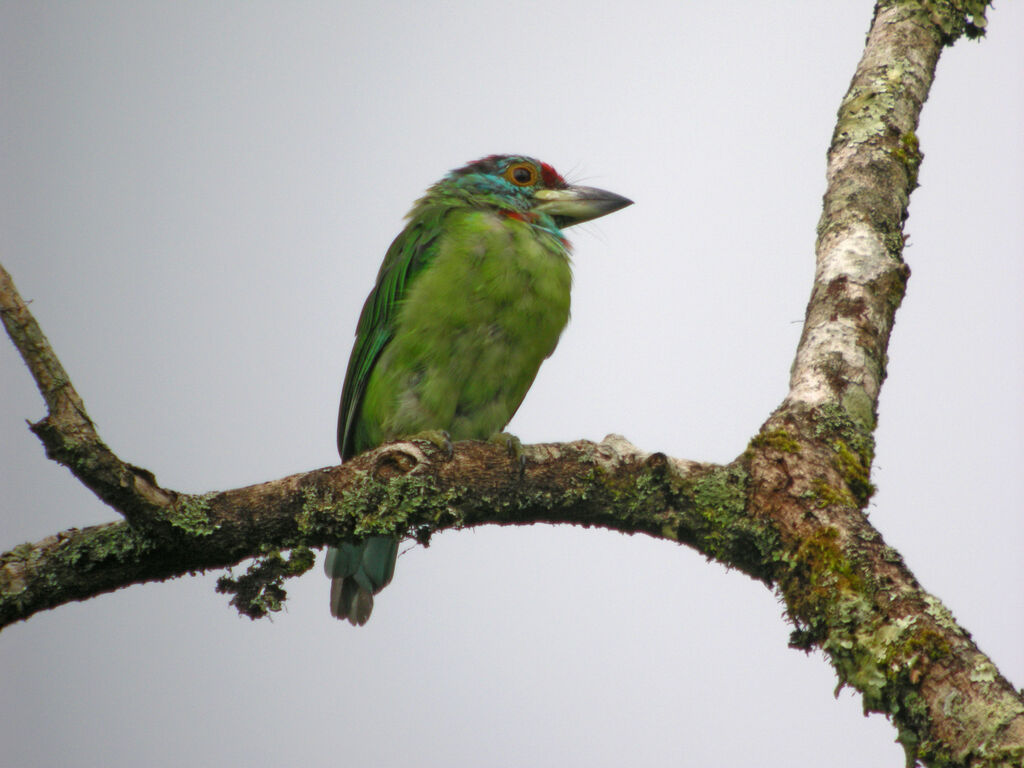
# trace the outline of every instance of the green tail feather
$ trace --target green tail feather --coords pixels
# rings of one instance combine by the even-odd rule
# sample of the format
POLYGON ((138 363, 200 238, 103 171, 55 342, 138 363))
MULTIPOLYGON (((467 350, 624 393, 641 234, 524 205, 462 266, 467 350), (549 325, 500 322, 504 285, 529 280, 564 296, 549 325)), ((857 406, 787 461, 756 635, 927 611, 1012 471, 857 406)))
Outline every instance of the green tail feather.
POLYGON ((389 584, 393 576, 397 557, 399 542, 397 538, 385 536, 373 536, 357 544, 342 544, 339 548, 329 548, 325 564, 325 572, 332 579, 331 600, 331 612, 336 618, 347 619, 352 625, 361 626, 370 618, 373 607, 373 596, 389 584))

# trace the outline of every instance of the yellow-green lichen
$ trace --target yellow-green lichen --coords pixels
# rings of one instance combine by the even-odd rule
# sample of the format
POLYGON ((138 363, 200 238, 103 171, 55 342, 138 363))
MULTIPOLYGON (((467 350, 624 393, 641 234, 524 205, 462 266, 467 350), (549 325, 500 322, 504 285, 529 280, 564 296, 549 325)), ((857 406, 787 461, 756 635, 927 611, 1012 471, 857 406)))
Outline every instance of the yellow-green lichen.
POLYGON ((798 442, 790 435, 788 431, 782 428, 779 428, 760 433, 750 440, 750 446, 754 448, 770 448, 783 453, 796 454, 800 453, 800 447, 798 442))
MULTIPOLYGON (((830 628, 847 626, 867 605, 863 596, 864 582, 840 548, 838 529, 826 526, 806 538, 795 551, 780 559, 788 564, 788 572, 781 575, 778 584, 787 604, 790 617, 797 626, 790 639, 793 646, 806 650, 829 637, 830 628)), ((834 635, 831 642, 841 644, 847 641, 834 635)))
POLYGON ((95 563, 111 560, 118 562, 136 562, 153 549, 153 543, 141 533, 127 524, 115 524, 82 531, 74 538, 62 543, 57 553, 61 561, 72 567, 90 569, 95 563))
POLYGON ((31 570, 41 557, 41 550, 29 542, 16 546, 6 553, 0 564, 0 593, 5 599, 12 598, 24 591, 27 587, 25 576, 26 570, 31 570))
POLYGON ((942 705, 943 714, 959 722, 974 724, 967 746, 963 747, 954 755, 947 746, 934 739, 922 741, 918 748, 917 758, 931 766, 958 768, 965 765, 1008 766, 1024 766, 1024 745, 1012 743, 993 737, 1003 732, 1016 719, 1024 715, 1024 705, 1010 692, 1000 692, 994 695, 966 696, 958 691, 951 691, 944 699, 942 705))
MULTIPOLYGON (((841 550, 838 530, 826 527, 807 538, 792 557, 793 569, 803 578, 779 580, 797 630, 793 632, 792 645, 806 650, 816 643, 826 652, 837 673, 840 687, 850 684, 862 693, 865 712, 878 711, 889 713, 898 730, 898 739, 905 748, 909 766, 924 753, 934 754, 939 745, 921 740, 921 734, 928 733, 929 711, 917 685, 930 665, 952 653, 949 641, 930 624, 922 624, 915 615, 889 620, 879 616, 874 608, 871 587, 841 550)), ((957 706, 959 702, 947 700, 947 707, 957 706)))
MULTIPOLYGON (((570 506, 577 501, 586 501, 590 496, 589 488, 597 488, 599 494, 607 497, 611 507, 619 511, 618 516, 625 521, 657 512, 666 507, 666 493, 671 489, 671 483, 663 470, 635 475, 630 474, 618 475, 610 473, 600 466, 594 466, 587 471, 579 484, 570 485, 559 497, 560 506, 570 506)), ((582 463, 591 463, 584 459, 582 463)))
POLYGON ((844 441, 840 440, 834 444, 833 448, 836 452, 835 463, 847 486, 861 508, 865 507, 877 488, 870 482, 870 465, 866 466, 861 455, 852 451, 844 441))
POLYGON ((924 599, 925 601, 925 612, 930 616, 944 629, 960 634, 963 632, 957 624, 955 619, 951 613, 942 603, 939 599, 931 595, 926 595, 924 599))
POLYGON ((831 506, 857 508, 857 502, 848 490, 832 486, 823 478, 819 477, 814 479, 811 495, 817 507, 823 509, 831 506))
POLYGON ((980 659, 974 666, 971 671, 970 678, 973 682, 984 682, 988 683, 995 682, 998 672, 994 665, 986 659, 980 659))
POLYGON ((299 533, 305 537, 314 537, 323 522, 341 514, 341 510, 338 506, 333 493, 330 489, 323 491, 313 487, 302 488, 303 503, 300 511, 296 516, 296 523, 299 533))
POLYGON ((900 136, 898 146, 891 151, 892 156, 904 166, 907 173, 909 190, 912 191, 918 187, 918 177, 919 169, 923 159, 923 155, 920 151, 918 139, 913 131, 907 131, 900 136))
POLYGON ((174 527, 192 536, 209 536, 219 527, 211 522, 209 516, 210 508, 209 501, 214 494, 209 494, 184 496, 179 499, 167 516, 167 521, 174 527))
POLYGON ((236 578, 229 569, 228 574, 218 579, 216 590, 221 593, 233 595, 230 602, 242 614, 254 620, 281 610, 287 597, 283 584, 285 579, 302 575, 312 568, 316 555, 306 546, 296 546, 286 558, 279 549, 267 548, 249 565, 245 574, 236 578))
POLYGON ((429 476, 404 474, 382 482, 365 473, 338 496, 332 493, 309 489, 303 490, 303 506, 297 517, 298 528, 303 537, 329 541, 349 539, 381 534, 401 536, 406 534, 410 526, 429 522, 450 525, 458 520, 457 503, 463 491, 453 488, 441 493, 429 476))
POLYGON ((749 475, 744 465, 738 464, 704 468, 699 471, 680 475, 670 471, 666 492, 660 497, 652 497, 660 506, 654 517, 664 520, 654 532, 666 538, 691 545, 709 558, 740 569, 755 578, 771 583, 778 565, 776 556, 782 549, 778 532, 769 521, 750 513, 748 506, 749 475))
POLYGON ((694 482, 692 492, 694 501, 698 509, 711 516, 727 515, 731 518, 744 513, 746 504, 746 495, 749 476, 744 469, 737 467, 720 467, 703 475, 694 482))
POLYGON ((952 652, 952 647, 945 637, 933 629, 926 627, 913 632, 899 648, 893 648, 892 656, 912 660, 919 657, 931 661, 936 661, 949 656, 952 652))
POLYGON ((854 423, 857 429, 869 433, 876 427, 875 405, 874 400, 869 396, 862 386, 851 383, 847 385, 843 392, 841 408, 854 423))
POLYGON ((834 464, 849 491, 832 487, 823 479, 816 480, 813 495, 820 507, 839 504, 864 508, 876 489, 870 480, 870 470, 874 455, 874 440, 871 431, 874 425, 873 416, 870 410, 864 410, 857 419, 849 409, 844 404, 828 403, 815 409, 812 416, 814 423, 814 435, 828 444, 835 453, 834 464))
MULTIPOLYGON (((649 534, 680 542, 680 518, 673 508, 672 497, 680 491, 675 477, 669 470, 663 456, 656 467, 649 467, 649 471, 638 474, 625 473, 621 475, 609 472, 600 465, 590 467, 578 482, 572 483, 555 497, 546 491, 531 495, 524 503, 551 509, 557 508, 570 510, 579 505, 598 503, 614 521, 613 527, 620 523, 623 530, 636 530, 639 524, 649 534)), ((584 457, 579 462, 588 465, 592 462, 584 457)))
POLYGON ((848 402, 842 403, 829 402, 815 408, 812 415, 815 437, 824 438, 838 438, 843 440, 859 453, 873 452, 873 442, 872 431, 874 427, 874 417, 861 411, 857 419, 847 407, 848 402))
POLYGON ((73 536, 59 537, 55 545, 38 546, 31 544, 18 545, 4 555, 0 562, 0 596, 6 601, 13 601, 19 608, 24 604, 22 599, 32 586, 44 584, 46 588, 54 590, 66 589, 76 575, 88 572, 102 562, 134 563, 144 558, 152 550, 152 543, 129 525, 121 523, 104 525, 75 532, 73 536))
POLYGON ((881 553, 882 559, 886 562, 894 564, 903 565, 904 562, 902 557, 899 552, 890 546, 886 545, 882 549, 881 553))
POLYGON ((886 130, 884 118, 891 113, 895 105, 895 95, 885 78, 876 78, 867 86, 860 86, 852 88, 845 97, 840 107, 836 129, 836 134, 850 143, 857 144, 883 136, 886 130))
POLYGON ((933 630, 916 626, 916 616, 887 621, 870 618, 866 610, 854 625, 831 632, 822 647, 829 652, 842 684, 851 684, 863 693, 865 711, 884 711, 893 715, 902 732, 906 726, 927 717, 923 700, 914 688, 931 662, 949 653, 949 646, 943 637, 933 630))
POLYGON ((780 579, 780 586, 797 629, 790 640, 793 645, 806 650, 816 643, 828 653, 842 685, 850 684, 863 693, 865 709, 897 713, 902 705, 904 717, 909 716, 908 690, 928 664, 947 655, 952 651, 945 637, 930 627, 919 627, 916 617, 910 616, 888 621, 878 618, 874 609, 870 586, 841 548, 837 529, 828 526, 809 536, 791 557, 791 575, 780 579))
POLYGON ((708 556, 718 559, 727 559, 735 533, 733 529, 739 518, 745 515, 748 474, 741 468, 718 468, 700 477, 692 486, 692 498, 697 511, 706 523, 704 534, 703 549, 708 556))
POLYGON ((919 15, 923 21, 932 23, 941 30, 944 44, 951 45, 962 35, 970 39, 976 39, 985 35, 987 23, 986 14, 987 8, 991 3, 987 0, 904 0, 898 5, 919 15))
MULTIPOLYGON (((883 242, 887 251, 891 257, 897 261, 903 262, 903 250, 909 237, 900 230, 886 232, 882 237, 883 242)), ((899 295, 899 299, 902 300, 902 291, 899 295)), ((899 300, 895 303, 898 307, 899 300)))
POLYGON ((944 715, 948 717, 960 719, 963 709, 963 703, 965 698, 963 694, 956 690, 951 690, 943 700, 942 709, 944 715))
POLYGON ((17 561, 23 563, 33 563, 41 557, 41 551, 36 545, 27 542, 14 547, 6 553, 5 561, 17 561))

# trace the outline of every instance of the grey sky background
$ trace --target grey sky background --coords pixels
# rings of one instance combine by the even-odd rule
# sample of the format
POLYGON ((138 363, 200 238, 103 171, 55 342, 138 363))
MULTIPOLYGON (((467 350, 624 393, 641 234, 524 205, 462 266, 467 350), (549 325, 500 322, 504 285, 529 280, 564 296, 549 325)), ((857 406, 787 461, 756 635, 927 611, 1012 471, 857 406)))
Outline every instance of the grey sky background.
MULTIPOLYGON (((334 430, 338 395, 359 308, 411 202, 448 169, 494 151, 534 154, 573 179, 628 195, 637 205, 569 233, 575 245, 573 320, 509 429, 527 443, 623 434, 642 448, 710 462, 733 459, 783 396, 813 273, 813 246, 835 113, 861 52, 872 2, 719 3, 715 6, 641 1, 603 6, 591 3, 0 3, 0 258, 31 305, 111 448, 172 488, 192 492, 226 489, 335 463, 334 430)), ((240 618, 213 589, 217 574, 137 587, 42 614, 0 635, 2 766, 358 765, 407 766, 903 765, 893 728, 881 717, 862 718, 859 697, 840 692, 824 659, 789 650, 781 603, 759 585, 675 545, 601 531, 542 527, 444 533, 427 549, 411 546, 363 630, 330 619, 321 569, 292 584, 287 611, 259 624, 240 618)), ((907 228, 912 279, 897 321, 881 403, 872 521, 1018 687, 1024 684, 1024 532, 1019 491, 1024 448, 1024 317, 1024 184, 1024 6, 1003 1, 990 15, 990 38, 945 51, 919 133, 925 160, 907 228)), ((0 349, 0 547, 116 517, 44 453, 23 422, 45 414, 30 377, 6 339, 0 349)))

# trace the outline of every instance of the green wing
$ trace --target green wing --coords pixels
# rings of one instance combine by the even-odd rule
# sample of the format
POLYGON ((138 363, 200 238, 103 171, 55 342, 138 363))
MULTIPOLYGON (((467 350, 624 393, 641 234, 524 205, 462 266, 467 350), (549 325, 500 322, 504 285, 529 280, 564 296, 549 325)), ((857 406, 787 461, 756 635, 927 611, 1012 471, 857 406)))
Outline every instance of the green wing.
POLYGON ((365 444, 357 436, 362 401, 366 386, 378 358, 393 336, 396 310, 418 273, 433 259, 442 230, 441 226, 443 213, 436 210, 421 212, 396 238, 389 248, 377 277, 376 284, 364 304, 357 327, 356 338, 343 387, 339 412, 337 437, 339 453, 343 461, 374 446, 365 444))

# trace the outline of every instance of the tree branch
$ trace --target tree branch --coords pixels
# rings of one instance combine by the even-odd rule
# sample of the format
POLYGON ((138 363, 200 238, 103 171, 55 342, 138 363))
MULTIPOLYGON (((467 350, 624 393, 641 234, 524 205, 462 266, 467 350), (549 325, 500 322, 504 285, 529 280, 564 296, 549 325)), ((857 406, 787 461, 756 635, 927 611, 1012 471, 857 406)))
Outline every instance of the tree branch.
POLYGON ((646 454, 614 434, 598 444, 587 442, 525 446, 521 457, 513 460, 500 445, 471 441, 458 444, 451 458, 431 445, 414 442, 391 443, 339 466, 316 470, 249 487, 198 496, 180 495, 173 514, 166 518, 176 534, 152 537, 123 522, 64 532, 33 545, 26 544, 0 556, 0 627, 25 618, 40 610, 126 586, 234 564, 262 553, 301 546, 314 547, 376 533, 392 533, 428 543, 433 532, 488 524, 569 523, 650 535, 686 543, 767 582, 764 559, 777 542, 770 527, 755 523, 744 516, 746 475, 740 465, 726 467, 669 459, 662 454, 646 454))
POLYGON ((48 457, 64 465, 104 502, 141 527, 175 503, 175 495, 160 488, 151 472, 123 462, 103 443, 87 413, 83 402, 45 336, 15 287, 9 274, 0 264, 0 317, 10 338, 26 363, 47 406, 48 416, 29 426, 44 444, 48 457))
POLYGON ((841 685, 852 685, 863 694, 865 711, 883 711, 892 718, 911 765, 918 759, 930 765, 1016 765, 1024 761, 1024 701, 935 597, 926 593, 861 512, 874 489, 869 480, 878 395, 885 373, 886 352, 896 310, 902 299, 910 271, 902 261, 903 227, 921 159, 915 132, 942 48, 963 34, 981 34, 986 3, 879 2, 861 61, 841 106, 829 153, 828 184, 818 238, 816 276, 786 400, 762 428, 762 436, 792 435, 795 443, 755 454, 751 464, 752 514, 772 517, 792 565, 776 581, 796 628, 792 643, 799 648, 822 647, 836 669, 841 685))
POLYGON ((903 1, 878 4, 862 59, 842 104, 831 145, 814 283, 787 396, 738 458, 727 465, 704 464, 645 453, 615 435, 602 442, 526 446, 522 466, 493 444, 459 443, 451 459, 418 442, 392 443, 344 464, 250 487, 199 496, 162 489, 149 472, 123 462, 102 443, 66 375, 6 273, 0 270, 0 307, 7 330, 35 378, 50 413, 32 428, 57 459, 127 521, 63 533, 0 555, 0 627, 35 612, 125 586, 258 558, 269 567, 221 584, 250 616, 280 603, 280 579, 304 571, 312 561, 299 557, 280 567, 279 549, 299 550, 385 531, 427 542, 434 531, 485 524, 570 523, 646 534, 686 544, 777 589, 795 626, 790 643, 800 649, 822 648, 841 680, 862 692, 865 710, 884 712, 893 720, 909 759, 935 766, 1018 766, 1024 758, 1024 701, 936 598, 926 592, 862 513, 874 489, 870 477, 877 406, 893 322, 910 274, 902 259, 903 226, 921 158, 915 132, 942 47, 983 30, 985 3, 980 0, 903 1), (241 583, 247 577, 245 588, 269 599, 260 607, 246 604, 241 583))

